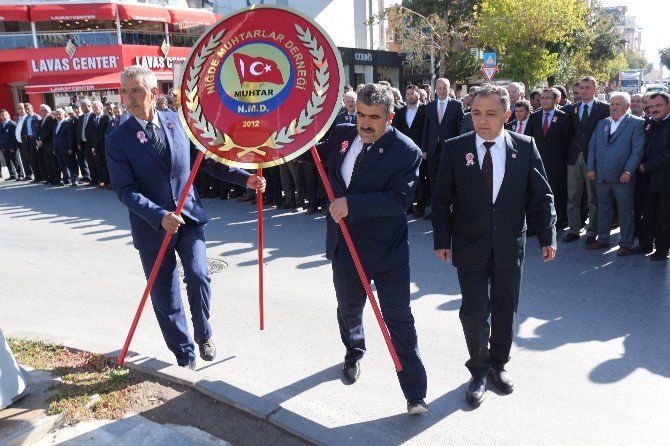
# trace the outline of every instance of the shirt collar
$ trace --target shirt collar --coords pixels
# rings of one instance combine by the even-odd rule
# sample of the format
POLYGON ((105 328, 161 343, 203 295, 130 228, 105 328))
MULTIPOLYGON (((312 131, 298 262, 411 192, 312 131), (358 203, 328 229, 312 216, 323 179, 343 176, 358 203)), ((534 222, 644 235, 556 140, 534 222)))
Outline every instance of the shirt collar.
MULTIPOLYGON (((504 127, 503 127, 498 135, 497 135, 493 141, 498 147, 504 147, 505 143, 504 131, 504 127)), ((476 147, 479 147, 483 145, 483 143, 491 140, 488 140, 481 138, 479 134, 476 134, 476 147)))
POLYGON ((589 110, 590 112, 593 108, 593 105, 595 101, 595 98, 591 100, 591 101, 587 103, 582 101, 582 108, 585 104, 589 106, 589 110))
POLYGON ((627 113, 623 115, 619 118, 619 119, 615 121, 611 116, 608 117, 609 121, 613 124, 617 124, 620 123, 626 118, 627 114, 627 113))
MULTIPOLYGON (((152 122, 157 128, 161 128, 160 121, 158 117, 158 111, 154 110, 152 122)), ((146 129, 146 124, 147 126, 148 121, 142 119, 137 117, 134 117, 144 130, 146 129)))

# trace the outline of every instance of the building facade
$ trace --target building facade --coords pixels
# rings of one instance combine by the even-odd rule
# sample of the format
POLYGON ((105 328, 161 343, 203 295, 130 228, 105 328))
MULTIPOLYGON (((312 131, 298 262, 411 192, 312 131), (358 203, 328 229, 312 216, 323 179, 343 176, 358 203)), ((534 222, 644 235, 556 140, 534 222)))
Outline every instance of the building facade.
POLYGON ((92 1, 88 2, 49 2, 0 5, 0 108, 15 110, 17 102, 29 102, 36 106, 42 103, 55 107, 63 106, 83 97, 110 102, 119 102, 119 73, 127 66, 138 64, 150 67, 158 77, 160 90, 166 93, 174 84, 174 62, 186 59, 192 45, 206 28, 221 18, 207 10, 184 7, 170 7, 127 1, 92 1))

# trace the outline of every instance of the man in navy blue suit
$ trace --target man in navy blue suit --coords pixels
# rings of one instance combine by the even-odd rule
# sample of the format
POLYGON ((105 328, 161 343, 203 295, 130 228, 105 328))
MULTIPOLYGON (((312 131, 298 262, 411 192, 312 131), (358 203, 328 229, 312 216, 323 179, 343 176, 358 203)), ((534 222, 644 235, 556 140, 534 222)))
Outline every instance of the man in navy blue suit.
MULTIPOLYGON (((106 136, 106 156, 113 189, 123 204, 128 207, 134 247, 138 249, 145 274, 149 276, 166 232, 174 234, 151 292, 152 304, 167 346, 175 355, 180 366, 195 369, 195 346, 188 330, 184 308, 180 295, 179 276, 176 261, 176 252, 182 261, 195 338, 201 358, 207 361, 213 360, 216 354, 209 322, 210 304, 210 279, 207 268, 204 229, 207 217, 195 190, 191 188, 181 216, 174 213, 191 171, 190 142, 176 114, 172 112, 156 112, 155 99, 158 93, 156 76, 146 67, 130 66, 121 73, 121 93, 131 117, 106 136)), ((200 168, 219 178, 255 189, 264 189, 266 181, 258 176, 205 159, 200 168)))
POLYGON ((19 181, 25 178, 25 174, 19 150, 19 144, 16 139, 16 123, 11 121, 9 113, 5 108, 0 111, 0 150, 3 154, 7 166, 10 174, 10 179, 19 181))
POLYGON ((472 376, 466 391, 467 401, 477 408, 485 398, 487 375, 491 375, 496 386, 505 393, 511 393, 515 385, 504 368, 509 359, 513 335, 513 315, 517 311, 526 238, 526 214, 534 225, 541 248, 543 262, 554 260, 556 250, 555 214, 552 195, 539 153, 532 138, 505 130, 503 126, 509 117, 509 95, 504 88, 487 84, 477 89, 472 107, 474 133, 468 133, 445 143, 435 189, 433 220, 435 253, 441 261, 452 261, 456 268, 463 301, 459 313, 470 357, 466 364, 472 376))
POLYGON ((366 351, 362 315, 366 300, 366 294, 338 224, 342 218, 346 221, 367 277, 376 283, 382 313, 403 369, 398 375, 409 413, 414 414, 426 411, 426 373, 419 355, 417 337, 410 306, 408 233, 406 211, 411 203, 418 178, 421 152, 411 139, 391 127, 393 116, 393 96, 384 86, 369 83, 359 91, 356 105, 357 125, 343 124, 334 128, 328 140, 318 144, 317 148, 327 168, 328 176, 336 198, 330 205, 327 223, 326 256, 332 260, 333 278, 338 303, 337 316, 342 341, 346 349, 343 372, 349 382, 354 383, 360 376, 360 361, 366 351))
MULTIPOLYGON (((428 163, 428 178, 431 197, 434 188, 440 161, 443 142, 459 135, 464 117, 463 107, 460 101, 449 98, 448 94, 450 87, 449 79, 439 78, 435 84, 437 99, 427 104, 421 146, 423 157, 428 163)), ((423 218, 430 219, 429 214, 423 218)))
POLYGON ((55 111, 56 124, 53 129, 52 145, 53 150, 58 162, 62 176, 61 184, 70 184, 73 186, 77 186, 77 167, 75 155, 76 146, 75 129, 70 119, 66 119, 66 114, 64 109, 60 108, 55 111))

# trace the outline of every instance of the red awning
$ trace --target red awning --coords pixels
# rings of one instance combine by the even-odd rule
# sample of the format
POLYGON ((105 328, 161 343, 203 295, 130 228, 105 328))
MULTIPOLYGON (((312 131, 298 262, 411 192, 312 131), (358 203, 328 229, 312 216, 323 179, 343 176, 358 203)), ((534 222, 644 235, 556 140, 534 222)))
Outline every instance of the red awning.
POLYGON ((159 7, 154 7, 141 5, 123 4, 118 4, 119 16, 121 20, 134 20, 138 21, 161 22, 170 23, 170 14, 167 9, 159 7))
POLYGON ((28 5, 8 5, 4 6, 0 6, 0 21, 30 21, 29 10, 28 5))
POLYGON ((30 16, 33 21, 70 21, 93 20, 115 20, 115 5, 111 4, 84 4, 52 5, 45 4, 41 5, 34 5, 30 7, 30 16))
POLYGON ((32 77, 27 83, 25 89, 27 94, 38 93, 50 93, 80 91, 87 91, 111 89, 118 89, 120 86, 120 77, 118 73, 110 73, 105 75, 91 76, 61 75, 32 77))
POLYGON ((205 10, 191 9, 187 10, 179 9, 170 9, 169 13, 172 19, 172 23, 178 26, 183 27, 203 25, 210 25, 215 23, 217 19, 214 13, 205 10))

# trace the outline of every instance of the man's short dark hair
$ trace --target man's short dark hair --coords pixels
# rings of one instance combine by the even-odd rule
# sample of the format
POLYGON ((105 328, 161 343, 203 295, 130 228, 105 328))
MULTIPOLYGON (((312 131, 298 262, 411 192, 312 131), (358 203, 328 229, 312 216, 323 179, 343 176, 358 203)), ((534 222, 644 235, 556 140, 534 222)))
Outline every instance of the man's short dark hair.
POLYGON ((526 108, 527 111, 530 112, 532 111, 532 107, 529 100, 524 99, 520 99, 515 102, 515 107, 521 107, 526 108))
POLYGON ((529 96, 531 100, 532 99, 536 96, 540 95, 541 93, 542 92, 538 89, 535 89, 531 91, 529 96))
POLYGON ((420 85, 421 89, 423 89, 430 88, 430 84, 424 84, 426 83, 420 85))
POLYGON ((547 87, 543 89, 542 92, 551 92, 553 96, 554 99, 558 99, 562 96, 561 92, 558 88, 554 87, 547 87))
POLYGON ((551 87, 557 89, 559 92, 562 100, 563 99, 567 98, 567 91, 563 85, 558 84, 551 87))
POLYGON ((390 88, 388 86, 377 84, 367 84, 358 92, 357 101, 368 106, 381 105, 388 115, 394 111, 394 98, 390 88))
POLYGON ((405 92, 406 91, 410 89, 411 89, 415 90, 418 94, 419 92, 419 87, 415 85, 411 84, 405 88, 405 92))
POLYGON ((584 82, 591 81, 595 89, 596 87, 597 89, 598 85, 596 79, 592 76, 584 76, 586 77, 582 77, 579 82, 584 82))
POLYGON ((670 103, 670 94, 666 92, 656 92, 652 94, 649 99, 655 99, 659 97, 663 98, 663 99, 666 104, 670 103))
POLYGON ((479 96, 485 96, 496 95, 499 97, 500 103, 504 108, 505 112, 510 109, 510 98, 507 89, 496 85, 486 83, 481 85, 475 92, 473 97, 473 101, 479 96))
POLYGON ((580 81, 576 81, 572 86, 574 90, 574 87, 578 87, 580 85, 580 81))

